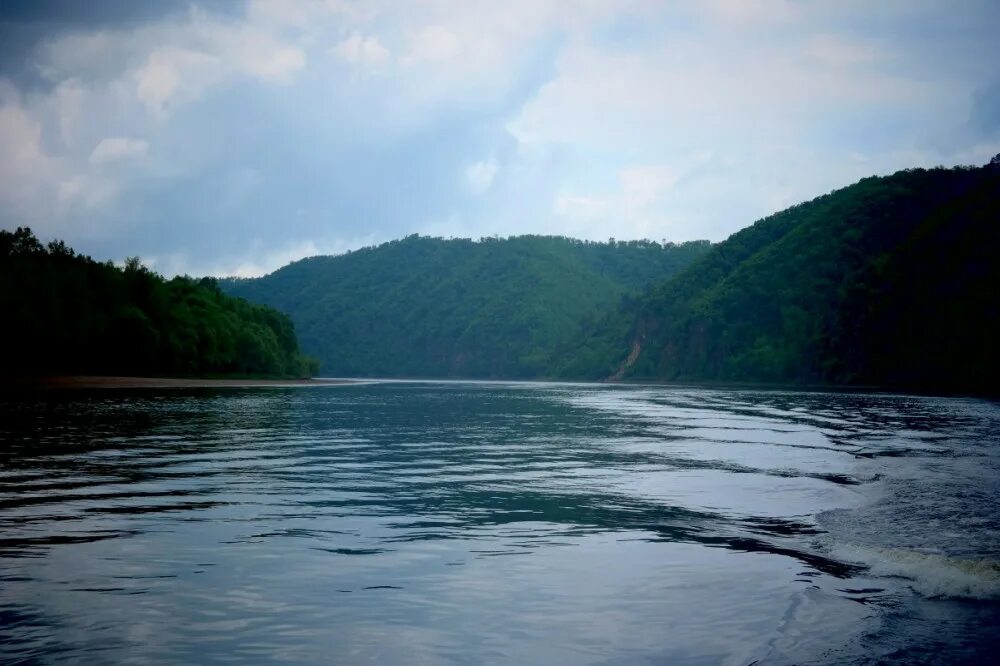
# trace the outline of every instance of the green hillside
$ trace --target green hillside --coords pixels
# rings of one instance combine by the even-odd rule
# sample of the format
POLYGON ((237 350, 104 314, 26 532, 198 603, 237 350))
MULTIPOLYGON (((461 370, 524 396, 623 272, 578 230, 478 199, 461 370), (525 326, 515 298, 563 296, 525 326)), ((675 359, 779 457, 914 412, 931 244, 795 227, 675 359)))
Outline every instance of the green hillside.
POLYGON ((769 217, 731 236, 674 278, 664 281, 641 299, 626 303, 597 323, 580 346, 560 350, 550 372, 559 376, 599 378, 613 375, 628 378, 852 384, 979 391, 997 390, 1000 367, 1000 260, 1000 165, 996 159, 986 167, 903 171, 887 177, 873 177, 769 217))
POLYGON ((260 279, 224 281, 221 286, 230 293, 286 311, 294 322, 304 349, 321 360, 324 374, 333 376, 536 377, 546 373, 558 343, 577 334, 585 323, 596 321, 625 296, 678 272, 710 249, 707 241, 662 245, 646 241, 595 243, 556 237, 528 236, 481 240, 429 238, 414 236, 338 256, 315 257, 296 262, 260 279))
POLYGON ((168 281, 144 268, 136 259, 129 260, 123 269, 78 255, 59 241, 43 246, 28 229, 19 228, 14 232, 0 231, 0 309, 4 314, 4 323, 0 330, 0 344, 6 353, 1 374, 70 374, 75 373, 174 376, 236 375, 247 376, 298 377, 316 373, 316 363, 299 353, 293 325, 286 316, 270 308, 225 295, 212 279, 195 280, 181 276, 168 281))

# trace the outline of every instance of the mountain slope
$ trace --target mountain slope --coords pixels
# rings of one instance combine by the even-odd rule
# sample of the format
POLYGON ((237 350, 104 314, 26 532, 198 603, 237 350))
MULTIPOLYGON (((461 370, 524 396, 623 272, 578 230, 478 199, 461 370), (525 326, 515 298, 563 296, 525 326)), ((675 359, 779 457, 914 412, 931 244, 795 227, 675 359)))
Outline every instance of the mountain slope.
POLYGON ((627 295, 678 272, 710 248, 707 242, 661 245, 649 242, 591 243, 556 237, 528 236, 476 241, 413 236, 343 255, 315 257, 296 262, 262 278, 222 282, 227 292, 286 311, 294 322, 304 349, 321 360, 324 374, 359 376, 498 377, 537 377, 546 371, 555 345, 580 330, 583 321, 597 318, 627 295))
POLYGON ((613 314, 596 326, 584 346, 613 352, 588 360, 564 349, 552 371, 563 376, 606 377, 611 367, 625 377, 676 380, 719 380, 888 385, 901 387, 982 390, 996 389, 1000 358, 995 342, 1000 331, 1000 264, 995 255, 1000 237, 1000 167, 908 170, 886 177, 873 177, 762 220, 719 243, 689 268, 613 314))

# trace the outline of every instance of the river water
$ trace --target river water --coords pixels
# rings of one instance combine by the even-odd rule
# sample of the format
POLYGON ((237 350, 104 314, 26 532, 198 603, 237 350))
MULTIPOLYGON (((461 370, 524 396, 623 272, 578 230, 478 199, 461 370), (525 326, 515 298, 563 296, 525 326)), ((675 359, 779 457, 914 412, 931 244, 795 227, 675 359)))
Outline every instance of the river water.
POLYGON ((989 663, 1000 648, 1000 408, 989 401, 890 395, 520 383, 385 382, 344 386, 210 390, 52 391, 0 397, 0 663, 128 663, 635 664, 750 664, 989 663))

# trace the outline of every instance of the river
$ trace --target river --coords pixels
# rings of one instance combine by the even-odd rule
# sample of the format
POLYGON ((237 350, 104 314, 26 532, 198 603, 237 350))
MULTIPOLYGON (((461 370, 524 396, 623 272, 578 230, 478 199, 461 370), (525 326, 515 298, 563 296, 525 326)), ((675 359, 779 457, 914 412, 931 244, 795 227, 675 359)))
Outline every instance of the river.
POLYGON ((40 391, 0 396, 0 663, 146 663, 617 664, 749 664, 990 663, 1000 644, 1000 405, 985 400, 874 394, 528 383, 378 382, 352 385, 281 388, 40 391))

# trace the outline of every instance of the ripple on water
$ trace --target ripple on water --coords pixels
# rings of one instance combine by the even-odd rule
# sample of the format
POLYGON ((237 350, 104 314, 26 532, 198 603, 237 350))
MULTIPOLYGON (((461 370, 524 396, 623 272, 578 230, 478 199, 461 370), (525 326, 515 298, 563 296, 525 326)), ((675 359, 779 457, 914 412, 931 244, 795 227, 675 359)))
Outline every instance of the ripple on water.
POLYGON ((993 403, 905 396, 536 384, 386 383, 313 390, 287 389, 47 393, 9 398, 0 407, 0 656, 5 660, 212 660, 416 663, 631 663, 650 660, 677 663, 863 663, 889 655, 918 662, 928 653, 952 663, 974 662, 983 654, 968 645, 997 624, 999 478, 994 433, 1000 431, 1000 411, 993 403), (945 629, 928 632, 932 618, 945 629))

